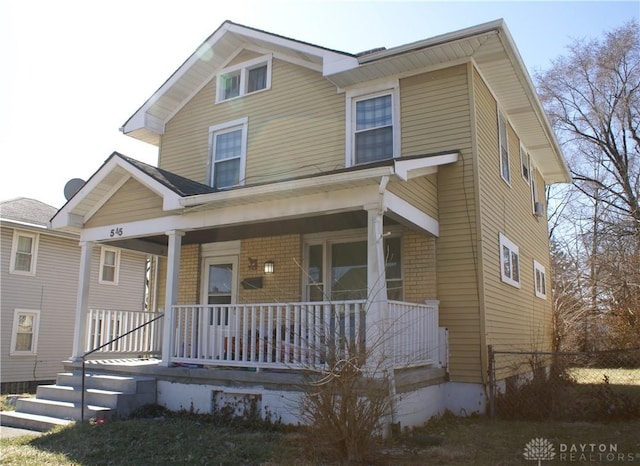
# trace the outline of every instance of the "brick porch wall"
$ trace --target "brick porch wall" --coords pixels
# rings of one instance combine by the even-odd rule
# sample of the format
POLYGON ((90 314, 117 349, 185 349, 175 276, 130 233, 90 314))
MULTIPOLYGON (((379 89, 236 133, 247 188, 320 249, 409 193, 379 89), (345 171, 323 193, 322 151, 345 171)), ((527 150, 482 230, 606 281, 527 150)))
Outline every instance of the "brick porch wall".
POLYGON ((436 238, 407 228, 403 228, 403 248, 402 252, 404 285, 404 300, 410 302, 422 303, 428 299, 437 299, 436 284, 436 238))

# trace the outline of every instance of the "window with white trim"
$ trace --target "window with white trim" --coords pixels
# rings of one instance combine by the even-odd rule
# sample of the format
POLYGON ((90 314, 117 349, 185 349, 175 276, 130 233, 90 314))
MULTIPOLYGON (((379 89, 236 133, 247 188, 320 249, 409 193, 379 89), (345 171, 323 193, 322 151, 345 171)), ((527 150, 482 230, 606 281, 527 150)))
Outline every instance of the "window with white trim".
POLYGON ((271 74, 272 60, 271 56, 261 57, 224 69, 217 76, 217 84, 216 101, 217 103, 261 91, 270 89, 271 85, 271 74))
POLYGON ((37 353, 37 345, 40 311, 36 310, 15 309, 11 340, 10 355, 32 355, 37 353))
POLYGON ((544 214, 545 209, 545 205, 544 198, 540 200, 539 195, 537 177, 538 172, 536 168, 532 166, 531 173, 531 182, 530 184, 531 190, 532 210, 535 215, 539 215, 544 214))
MULTIPOLYGON (((305 250, 306 271, 305 276, 305 299, 312 301, 367 299, 367 273, 368 247, 367 240, 358 235, 352 237, 330 236, 323 240, 308 241, 305 250)), ((403 300, 403 282, 401 252, 401 237, 392 235, 384 240, 385 270, 388 300, 403 300)))
POLYGON ((541 264, 534 260, 534 277, 535 295, 540 298, 546 299, 546 278, 545 267, 541 265, 541 264))
POLYGON ((15 274, 29 275, 34 276, 36 272, 36 262, 39 238, 39 234, 18 230, 14 230, 10 263, 10 273, 15 274))
POLYGON ((99 283, 116 285, 118 284, 120 260, 120 251, 121 250, 102 246, 101 250, 99 283))
POLYGON ((351 91, 347 93, 347 166, 369 163, 393 158, 399 155, 399 91, 397 85, 394 83, 368 90, 351 91))
POLYGON ((501 175, 505 182, 510 183, 509 149, 508 136, 508 129, 507 122, 502 112, 498 110, 498 130, 500 165, 501 175))
POLYGON ((526 150, 522 144, 520 146, 520 156, 521 170, 522 176, 526 183, 529 184, 530 180, 531 166, 529 153, 526 150))
POLYGON ((505 236, 501 232, 499 236, 500 254, 500 265, 502 281, 513 286, 520 288, 520 271, 519 248, 505 236))
POLYGON ((210 185, 215 188, 222 189, 244 184, 246 159, 247 136, 248 124, 248 117, 234 121, 209 127, 210 161, 210 171, 209 175, 210 185))

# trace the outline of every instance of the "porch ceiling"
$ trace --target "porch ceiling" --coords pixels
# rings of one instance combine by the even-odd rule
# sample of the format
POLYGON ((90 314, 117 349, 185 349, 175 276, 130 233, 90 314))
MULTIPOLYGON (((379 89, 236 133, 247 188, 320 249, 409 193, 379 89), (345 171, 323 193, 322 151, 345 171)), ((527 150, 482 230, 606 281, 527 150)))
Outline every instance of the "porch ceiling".
MULTIPOLYGON (((239 225, 186 231, 181 244, 199 244, 246 239, 258 237, 280 236, 290 234, 307 234, 328 231, 337 231, 363 228, 367 228, 367 211, 357 211, 340 213, 252 224, 248 225, 239 225)), ((156 245, 167 246, 168 240, 167 235, 153 235, 138 240, 136 245, 127 240, 115 241, 110 244, 119 247, 141 249, 143 243, 149 243, 156 245)), ((388 216, 384 216, 384 226, 396 225, 400 222, 388 216)))

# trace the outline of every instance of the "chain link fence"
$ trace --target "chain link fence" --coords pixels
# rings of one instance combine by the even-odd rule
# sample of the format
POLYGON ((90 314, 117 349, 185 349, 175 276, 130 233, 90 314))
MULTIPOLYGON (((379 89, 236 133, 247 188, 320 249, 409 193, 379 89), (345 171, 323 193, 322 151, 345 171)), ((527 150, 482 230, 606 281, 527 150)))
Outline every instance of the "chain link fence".
POLYGON ((547 352, 501 351, 489 346, 489 407, 491 416, 503 419, 530 420, 595 421, 631 419, 640 418, 640 348, 592 352, 547 352))

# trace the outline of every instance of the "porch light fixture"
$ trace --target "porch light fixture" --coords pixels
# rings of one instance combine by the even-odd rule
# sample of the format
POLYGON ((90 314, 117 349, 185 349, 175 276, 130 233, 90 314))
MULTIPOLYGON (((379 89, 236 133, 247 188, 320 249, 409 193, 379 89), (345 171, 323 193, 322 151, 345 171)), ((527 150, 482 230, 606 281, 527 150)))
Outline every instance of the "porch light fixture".
POLYGON ((264 273, 267 274, 273 274, 274 272, 274 262, 272 261, 266 261, 264 264, 264 273))

